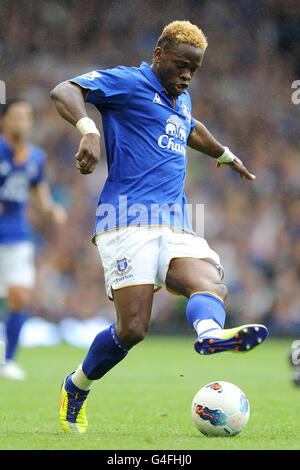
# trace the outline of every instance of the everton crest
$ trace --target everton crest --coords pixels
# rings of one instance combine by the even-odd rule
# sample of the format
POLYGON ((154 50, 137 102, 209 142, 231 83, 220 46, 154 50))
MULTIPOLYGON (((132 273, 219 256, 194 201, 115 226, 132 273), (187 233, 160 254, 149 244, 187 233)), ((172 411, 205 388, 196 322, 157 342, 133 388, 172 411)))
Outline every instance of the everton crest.
POLYGON ((116 261, 116 266, 117 274, 120 276, 122 276, 126 274, 132 270, 132 266, 131 265, 126 257, 123 258, 116 261))

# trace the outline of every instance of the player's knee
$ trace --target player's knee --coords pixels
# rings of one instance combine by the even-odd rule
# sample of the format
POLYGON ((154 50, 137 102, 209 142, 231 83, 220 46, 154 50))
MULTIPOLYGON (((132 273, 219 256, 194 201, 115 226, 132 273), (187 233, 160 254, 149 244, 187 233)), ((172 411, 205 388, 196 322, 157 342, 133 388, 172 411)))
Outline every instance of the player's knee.
POLYGON ((188 292, 188 297, 192 294, 197 291, 204 291, 211 292, 215 294, 223 300, 224 300, 224 302, 228 295, 228 289, 226 285, 220 280, 221 281, 205 281, 198 283, 196 289, 194 286, 194 289, 190 289, 189 294, 188 292), (191 290, 195 290, 192 293, 191 290))
POLYGON ((120 340, 121 344, 125 346, 126 348, 130 348, 142 341, 145 337, 148 331, 149 327, 149 323, 145 321, 146 322, 136 321, 132 321, 121 328, 118 333, 118 339, 120 340))
POLYGON ((226 299, 228 295, 228 289, 226 285, 222 282, 218 282, 220 283, 214 283, 213 287, 214 291, 215 295, 216 294, 224 300, 226 300, 226 299))
POLYGON ((141 326, 137 327, 132 326, 132 327, 127 328, 125 332, 124 333, 124 339, 127 347, 131 347, 137 344, 143 340, 147 334, 148 328, 142 327, 141 326))
POLYGON ((210 285, 208 290, 214 293, 224 300, 227 298, 228 294, 228 289, 226 285, 222 282, 221 281, 219 282, 215 282, 210 285))

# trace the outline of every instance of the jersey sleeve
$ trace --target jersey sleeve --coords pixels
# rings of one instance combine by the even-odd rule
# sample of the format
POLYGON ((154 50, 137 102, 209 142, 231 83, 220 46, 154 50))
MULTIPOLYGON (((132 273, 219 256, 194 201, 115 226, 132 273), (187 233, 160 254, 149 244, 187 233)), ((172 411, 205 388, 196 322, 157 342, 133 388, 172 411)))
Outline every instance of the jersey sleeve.
POLYGON ((125 105, 134 91, 136 82, 136 77, 131 67, 121 67, 105 70, 98 70, 92 71, 71 79, 69 81, 79 85, 88 91, 86 101, 101 107, 119 107, 125 105))
POLYGON ((191 132, 195 127, 195 120, 191 114, 191 132))
POLYGON ((30 182, 31 186, 35 186, 44 181, 45 179, 45 174, 46 158, 46 153, 40 148, 35 148, 33 163, 30 168, 31 179, 30 182))
POLYGON ((188 93, 188 104, 190 119, 190 126, 191 126, 190 130, 192 131, 195 127, 195 120, 192 114, 192 104, 190 95, 188 93))

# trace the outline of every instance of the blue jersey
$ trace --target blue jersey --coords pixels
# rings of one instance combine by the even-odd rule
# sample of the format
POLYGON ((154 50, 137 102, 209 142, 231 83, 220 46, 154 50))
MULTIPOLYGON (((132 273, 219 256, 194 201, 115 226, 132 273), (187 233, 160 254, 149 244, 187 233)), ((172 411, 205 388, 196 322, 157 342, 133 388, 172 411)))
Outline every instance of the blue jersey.
POLYGON ((186 90, 176 99, 170 97, 148 63, 143 62, 140 67, 126 67, 122 66, 107 70, 97 70, 69 80, 88 90, 86 101, 94 104, 101 113, 108 167, 108 176, 100 196, 96 213, 95 233, 132 225, 168 225, 193 232, 188 219, 187 204, 184 189, 187 159, 187 139, 195 123, 191 113, 191 102, 189 94, 186 90))
POLYGON ((30 236, 30 225, 26 216, 26 210, 28 205, 30 188, 35 185, 40 183, 44 178, 44 165, 46 156, 44 151, 38 147, 28 143, 28 150, 29 154, 27 160, 20 164, 14 163, 14 155, 10 146, 3 137, 0 137, 0 244, 14 243, 28 240, 30 236))

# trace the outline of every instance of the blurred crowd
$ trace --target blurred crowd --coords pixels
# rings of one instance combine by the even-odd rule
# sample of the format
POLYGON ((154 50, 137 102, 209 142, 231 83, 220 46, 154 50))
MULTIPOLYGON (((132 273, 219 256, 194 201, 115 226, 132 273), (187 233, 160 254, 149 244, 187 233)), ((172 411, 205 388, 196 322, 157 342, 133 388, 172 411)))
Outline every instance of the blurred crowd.
MULTIPOLYGON (((114 305, 106 298, 102 269, 96 248, 90 241, 94 226, 96 203, 107 173, 103 140, 103 156, 94 175, 82 176, 75 169, 74 158, 79 142, 78 132, 59 118, 49 98, 49 92, 57 83, 88 71, 120 65, 137 66, 144 60, 150 63, 156 40, 164 26, 175 19, 188 20, 202 28, 209 42, 202 67, 190 86, 194 117, 203 122, 217 139, 232 150, 256 176, 255 182, 246 181, 226 167, 216 168, 214 160, 190 149, 186 193, 190 204, 204 203, 205 228, 204 234, 211 247, 219 253, 229 291, 226 307, 228 312, 228 326, 245 322, 265 322, 274 334, 285 335, 300 334, 300 158, 300 106, 292 103, 292 82, 300 77, 300 7, 298 1, 256 0, 87 0, 83 2, 72 0, 2 0, 0 11, 0 43, 1 79, 6 83, 7 99, 22 95, 34 104, 37 117, 32 139, 46 150, 48 157, 48 175, 54 197, 68 209, 69 221, 64 230, 58 233, 35 213, 29 212, 34 227, 33 238, 37 247, 38 282, 34 303, 35 314, 53 321, 66 317, 88 318, 99 314, 114 320, 114 305)), ((153 322, 157 329, 184 323, 184 301, 162 290, 155 295, 153 322)), ((100 115, 88 104, 89 113, 100 125, 100 115)))

